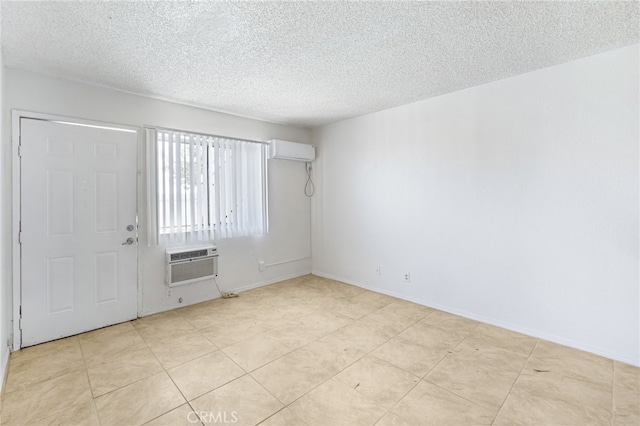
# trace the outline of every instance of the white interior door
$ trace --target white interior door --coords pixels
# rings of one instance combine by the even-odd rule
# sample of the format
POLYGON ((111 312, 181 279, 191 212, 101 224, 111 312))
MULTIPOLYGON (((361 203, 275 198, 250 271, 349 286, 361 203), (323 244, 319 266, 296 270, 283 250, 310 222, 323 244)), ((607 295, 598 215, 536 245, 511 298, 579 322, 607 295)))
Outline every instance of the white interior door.
POLYGON ((137 313, 136 172, 137 133, 24 118, 20 119, 21 150, 21 311, 22 347, 28 346, 133 319, 137 313))

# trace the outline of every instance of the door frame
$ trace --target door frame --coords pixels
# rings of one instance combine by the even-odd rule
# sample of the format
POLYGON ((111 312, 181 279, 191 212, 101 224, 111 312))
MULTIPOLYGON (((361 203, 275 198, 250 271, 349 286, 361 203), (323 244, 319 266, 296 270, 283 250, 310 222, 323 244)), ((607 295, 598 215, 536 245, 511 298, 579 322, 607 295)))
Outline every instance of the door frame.
MULTIPOLYGON (((11 351, 13 352, 21 349, 22 333, 20 326, 21 310, 21 266, 22 262, 20 237, 21 217, 21 161, 19 150, 21 133, 20 120, 24 118, 46 121, 55 121, 90 127, 99 127, 136 132, 136 151, 137 155, 136 166, 136 223, 140 226, 139 208, 140 192, 140 178, 142 171, 141 153, 143 132, 140 127, 77 118, 44 113, 12 109, 11 113, 12 123, 11 127, 12 141, 12 239, 13 313, 13 334, 11 351)), ((142 312, 142 292, 140 262, 140 242, 136 245, 137 267, 137 275, 136 279, 137 287, 137 316, 140 317, 142 312)))

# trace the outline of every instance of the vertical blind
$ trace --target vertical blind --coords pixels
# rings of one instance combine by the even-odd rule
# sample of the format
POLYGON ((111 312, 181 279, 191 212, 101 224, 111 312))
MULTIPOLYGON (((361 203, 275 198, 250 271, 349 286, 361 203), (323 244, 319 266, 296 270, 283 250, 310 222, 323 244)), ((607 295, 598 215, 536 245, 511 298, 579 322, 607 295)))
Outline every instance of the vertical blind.
POLYGON ((266 145, 255 142, 162 129, 147 129, 148 160, 155 170, 150 190, 155 196, 153 226, 157 231, 155 240, 162 244, 196 242, 267 233, 267 216, 266 145))

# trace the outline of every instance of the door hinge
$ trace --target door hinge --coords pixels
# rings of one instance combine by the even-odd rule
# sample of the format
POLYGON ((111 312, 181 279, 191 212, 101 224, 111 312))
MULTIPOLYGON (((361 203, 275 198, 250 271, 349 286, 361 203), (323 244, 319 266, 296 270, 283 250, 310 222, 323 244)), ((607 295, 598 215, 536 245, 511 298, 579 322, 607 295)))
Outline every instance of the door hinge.
POLYGON ((22 318, 20 315, 19 322, 19 329, 22 330, 22 318))
POLYGON ((22 157, 22 146, 20 143, 18 146, 18 156, 21 157, 22 157))
POLYGON ((19 236, 18 234, 19 238, 19 244, 22 244, 22 231, 19 231, 19 236))

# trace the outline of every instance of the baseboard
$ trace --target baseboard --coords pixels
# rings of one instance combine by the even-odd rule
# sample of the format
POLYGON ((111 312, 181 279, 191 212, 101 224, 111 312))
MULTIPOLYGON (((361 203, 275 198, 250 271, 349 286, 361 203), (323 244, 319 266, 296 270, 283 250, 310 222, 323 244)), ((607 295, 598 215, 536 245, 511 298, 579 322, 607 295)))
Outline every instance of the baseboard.
MULTIPOLYGON (((146 309, 143 306, 141 317, 147 316, 179 308, 193 305, 220 298, 220 295, 213 295, 215 296, 195 299, 188 304, 182 304, 178 303, 171 305, 165 305, 153 307, 146 309)), ((230 292, 241 293, 253 289, 268 285, 309 274, 311 272, 307 271, 287 275, 239 287, 233 289, 229 289, 230 292)))
MULTIPOLYGON (((383 294, 390 296, 395 297, 402 300, 408 301, 429 307, 433 307, 423 301, 408 297, 399 293, 394 292, 369 286, 353 280, 345 279, 341 277, 319 271, 312 271, 311 273, 314 275, 325 278, 330 279, 359 287, 368 290, 378 293, 383 294)), ((435 308, 441 310, 443 309, 435 308)))
POLYGON ((313 270, 311 274, 342 282, 372 291, 415 303, 449 313, 523 334, 594 354, 635 366, 640 367, 640 359, 610 351, 610 350, 585 344, 580 342, 512 324, 481 315, 443 305, 437 304, 420 299, 411 298, 398 293, 369 286, 359 282, 343 278, 320 271, 313 270))
POLYGON ((233 291, 239 293, 253 289, 272 284, 276 283, 290 279, 297 278, 303 276, 308 275, 312 272, 305 272, 303 273, 297 273, 291 274, 281 277, 264 281, 257 283, 244 286, 239 288, 233 289, 233 291))
POLYGON ((491 325, 513 331, 533 337, 594 354, 617 361, 636 366, 640 366, 639 360, 632 357, 613 352, 607 349, 596 347, 573 340, 532 329, 515 325, 480 315, 437 304, 430 304, 433 308, 491 325))

